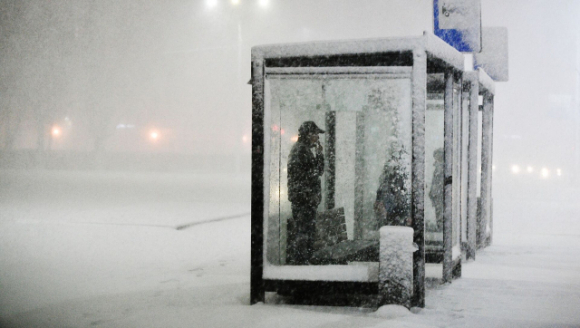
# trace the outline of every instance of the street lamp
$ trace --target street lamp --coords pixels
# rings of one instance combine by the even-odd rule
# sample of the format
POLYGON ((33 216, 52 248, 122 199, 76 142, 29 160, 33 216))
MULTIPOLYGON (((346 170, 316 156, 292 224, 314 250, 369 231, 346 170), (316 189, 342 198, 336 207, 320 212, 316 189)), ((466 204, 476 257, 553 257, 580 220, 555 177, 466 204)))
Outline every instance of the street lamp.
POLYGON ((547 178, 549 175, 549 170, 546 168, 542 168, 541 173, 541 174, 543 178, 547 178))
POLYGON ((217 0, 206 0, 205 3, 206 1, 206 6, 209 8, 215 8, 213 7, 217 6, 218 2, 217 0))
POLYGON ((55 126, 56 127, 53 127, 51 132, 53 137, 59 137, 61 135, 61 131, 59 127, 55 126))

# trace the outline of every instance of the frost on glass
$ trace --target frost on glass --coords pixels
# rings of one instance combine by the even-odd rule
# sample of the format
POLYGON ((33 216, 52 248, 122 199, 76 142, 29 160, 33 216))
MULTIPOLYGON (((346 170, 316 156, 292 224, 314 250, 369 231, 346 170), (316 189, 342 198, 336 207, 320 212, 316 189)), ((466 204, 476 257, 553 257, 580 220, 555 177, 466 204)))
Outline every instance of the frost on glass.
MULTIPOLYGON (((385 225, 406 225, 410 222, 411 194, 411 82, 409 78, 391 77, 386 74, 370 77, 359 75, 316 75, 268 75, 266 82, 266 125, 270 136, 269 167, 269 194, 266 245, 266 257, 269 264, 277 265, 292 264, 346 264, 352 261, 378 261, 378 239, 378 229, 385 225), (298 142, 298 130, 308 120, 326 132, 320 134, 319 142, 323 148, 324 170, 320 177, 321 199, 316 211, 314 232, 304 238, 315 238, 308 255, 309 261, 294 261, 295 250, 293 242, 288 243, 288 237, 294 238, 295 223, 292 206, 298 203, 289 201, 288 192, 290 154, 298 142)), ((315 153, 316 146, 309 151, 315 153)))
POLYGON ((425 225, 426 231, 425 236, 425 240, 427 250, 442 250, 443 242, 444 182, 444 80, 443 74, 429 74, 428 79, 425 126, 425 225))
MULTIPOLYGON (((428 79, 426 112, 425 177, 425 204, 426 250, 438 252, 443 251, 443 230, 444 196, 444 117, 444 74, 429 74, 428 79)), ((466 176, 461 171, 467 171, 466 153, 465 149, 467 145, 464 141, 467 137, 464 133, 465 129, 462 125, 466 118, 463 114, 462 107, 461 85, 454 82, 452 99, 453 117, 453 138, 452 142, 453 152, 452 170, 453 174, 452 185, 452 244, 454 248, 453 254, 457 257, 461 235, 461 223, 466 207, 466 176)))
MULTIPOLYGON (((267 95, 270 114, 270 123, 268 127, 270 131, 270 184, 269 192, 270 198, 269 207, 267 259, 273 264, 284 264, 286 259, 287 231, 288 218, 292 217, 291 204, 288 200, 287 172, 288 156, 291 148, 298 137, 297 133, 299 126, 303 121, 310 120, 323 127, 325 111, 321 109, 322 99, 321 89, 318 81, 314 81, 302 79, 291 79, 285 80, 273 79, 267 81, 267 95)), ((324 197, 318 208, 324 208, 324 197)), ((321 134, 321 143, 324 144, 324 134, 321 134)))

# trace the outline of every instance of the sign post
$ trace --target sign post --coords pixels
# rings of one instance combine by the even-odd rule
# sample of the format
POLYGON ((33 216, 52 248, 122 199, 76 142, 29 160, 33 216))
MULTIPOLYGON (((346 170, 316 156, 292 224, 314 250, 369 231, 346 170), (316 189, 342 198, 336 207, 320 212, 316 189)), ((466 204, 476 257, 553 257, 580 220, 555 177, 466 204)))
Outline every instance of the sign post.
POLYGON ((509 77, 508 62, 508 32, 506 27, 484 27, 482 33, 482 52, 474 54, 474 65, 476 69, 480 67, 484 69, 489 76, 495 81, 499 81, 503 82, 508 81, 509 77))

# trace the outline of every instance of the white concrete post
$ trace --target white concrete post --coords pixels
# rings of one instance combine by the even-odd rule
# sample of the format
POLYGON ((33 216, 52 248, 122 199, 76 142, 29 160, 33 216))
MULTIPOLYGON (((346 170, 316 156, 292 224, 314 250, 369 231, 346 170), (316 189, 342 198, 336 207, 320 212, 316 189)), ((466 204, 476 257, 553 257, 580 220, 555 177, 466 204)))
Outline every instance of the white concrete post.
POLYGON ((419 249, 413 242, 413 236, 414 232, 412 228, 400 226, 385 226, 380 229, 379 271, 379 290, 380 304, 396 304, 405 306, 410 309, 413 295, 413 253, 419 249))

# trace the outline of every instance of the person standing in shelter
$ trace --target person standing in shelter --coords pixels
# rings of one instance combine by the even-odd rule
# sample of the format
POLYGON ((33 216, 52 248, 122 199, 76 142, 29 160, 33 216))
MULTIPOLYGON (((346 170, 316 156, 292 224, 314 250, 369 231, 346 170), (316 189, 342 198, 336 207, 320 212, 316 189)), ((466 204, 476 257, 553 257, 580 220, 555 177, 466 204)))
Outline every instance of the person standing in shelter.
POLYGON ((287 235, 287 265, 303 265, 308 263, 314 251, 313 247, 316 234, 316 210, 321 201, 321 177, 324 172, 324 163, 323 148, 319 141, 319 133, 326 133, 312 121, 305 121, 299 128, 297 141, 290 151, 287 168, 288 176, 288 198, 291 203, 292 217, 288 220, 287 235))
POLYGON ((379 178, 380 183, 376 194, 376 198, 374 206, 375 215, 377 222, 377 230, 384 226, 411 226, 412 220, 410 213, 411 211, 410 196, 406 182, 409 176, 402 160, 403 152, 402 150, 393 155, 385 164, 382 172, 379 178))
POLYGON ((435 210, 436 216, 436 228, 439 232, 443 230, 444 197, 444 148, 439 148, 434 151, 433 155, 434 159, 434 168, 430 191, 429 192, 429 196, 435 210))

